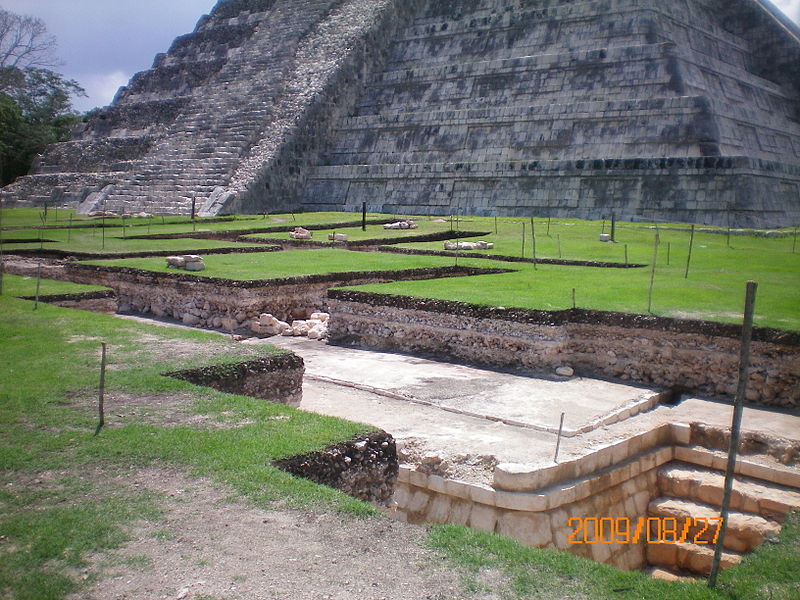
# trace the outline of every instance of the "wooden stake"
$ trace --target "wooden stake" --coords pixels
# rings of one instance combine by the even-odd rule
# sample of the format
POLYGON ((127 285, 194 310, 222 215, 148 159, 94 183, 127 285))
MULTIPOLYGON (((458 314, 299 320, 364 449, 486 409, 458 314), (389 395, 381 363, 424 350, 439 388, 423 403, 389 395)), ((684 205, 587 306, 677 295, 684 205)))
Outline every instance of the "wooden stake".
POLYGON ((35 301, 34 310, 38 310, 39 298, 40 292, 41 270, 41 263, 37 263, 37 277, 36 282, 35 301))
POLYGON ((533 264, 534 270, 537 270, 536 242, 535 229, 535 222, 532 216, 530 220, 531 224, 531 229, 533 253, 533 264))
POLYGON ((798 230, 797 226, 796 228, 795 226, 794 233, 794 238, 793 242, 792 253, 796 253, 798 231, 798 230))
POLYGON ((562 257, 561 242, 560 238, 560 234, 557 234, 557 242, 558 254, 558 258, 561 259, 562 257))
POLYGON ((670 264, 671 244, 669 241, 667 244, 667 254, 666 261, 668 267, 670 264))
POLYGON ((549 237, 550 237, 550 231, 551 217, 548 216, 547 223, 546 235, 549 237))
POLYGON ((562 435, 563 426, 565 415, 563 411, 560 417, 560 421, 558 435, 557 440, 554 457, 554 462, 557 462, 560 446, 560 442, 562 435))
POLYGON ((366 231, 367 211, 367 204, 364 200, 364 202, 362 202, 362 231, 366 231))
POLYGON ((522 223, 522 240, 521 257, 524 258, 525 250, 526 225, 524 221, 522 223))
POLYGON ((105 380, 107 349, 107 345, 105 342, 101 342, 101 365, 100 372, 99 395, 99 406, 98 404, 99 421, 95 431, 94 435, 97 436, 104 425, 104 402, 105 380))
POLYGON ((648 314, 652 314, 652 299, 656 267, 658 251, 658 247, 660 242, 660 237, 658 233, 656 233, 654 239, 654 247, 652 263, 648 295, 648 314))
POLYGON ((727 526, 737 453, 739 444, 741 424, 747 385, 750 359, 750 349, 755 301, 757 289, 757 283, 753 281, 747 281, 745 307, 740 350, 740 357, 737 389, 731 428, 730 443, 726 472, 724 490, 720 514, 721 519, 707 587, 714 588, 717 580, 727 526))
POLYGON ((498 234, 498 219, 496 215, 494 218, 495 232, 495 234, 498 234))
POLYGON ((576 309, 576 288, 572 288, 572 301, 573 309, 576 309))
POLYGON ((624 260, 626 267, 629 263, 628 256, 628 246, 626 243, 624 246, 624 260))
POLYGON ((685 273, 685 279, 688 279, 690 264, 692 255, 693 243, 695 231, 695 226, 693 223, 691 227, 690 241, 689 246, 686 266, 685 273))

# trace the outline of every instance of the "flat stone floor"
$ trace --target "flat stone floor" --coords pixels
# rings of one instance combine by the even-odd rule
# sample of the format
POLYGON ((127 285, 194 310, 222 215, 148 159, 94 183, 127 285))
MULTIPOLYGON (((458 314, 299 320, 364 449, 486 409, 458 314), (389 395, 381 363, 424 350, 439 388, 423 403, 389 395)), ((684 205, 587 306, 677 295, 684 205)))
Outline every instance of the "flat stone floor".
MULTIPOLYGON (((562 410, 567 412, 566 423, 573 428, 650 394, 652 390, 578 377, 568 381, 553 381, 428 360, 410 356, 333 346, 302 338, 273 337, 268 340, 252 340, 248 343, 267 343, 290 349, 304 358, 307 367, 301 409, 370 424, 392 433, 399 442, 405 455, 419 460, 428 455, 438 456, 452 464, 448 475, 469 480, 488 482, 495 462, 550 463, 554 458, 557 435, 544 430, 505 424, 489 418, 451 412, 450 407, 468 407, 489 415, 514 414, 539 427, 556 424, 562 410), (430 404, 419 404, 413 400, 421 400, 430 404)), ((733 407, 719 402, 690 398, 675 406, 658 405, 655 409, 581 435, 561 438, 559 459, 582 455, 595 447, 648 430, 662 423, 701 421, 712 425, 729 426, 733 407)), ((800 440, 800 414, 786 414, 762 409, 746 408, 742 428, 800 440)))
MULTIPOLYGON (((491 482, 494 463, 515 462, 535 465, 552 463, 558 437, 545 429, 555 426, 562 410, 566 413, 565 428, 575 428, 649 395, 654 390, 584 378, 547 380, 395 354, 328 345, 314 340, 278 336, 261 340, 254 337, 242 343, 277 345, 293 351, 305 359, 306 375, 301 409, 364 423, 389 431, 395 438, 408 462, 418 462, 430 454, 450 462, 449 476, 477 482, 491 482), (529 425, 523 427, 492 420, 491 416, 513 415, 529 425), (459 407, 482 413, 483 417, 453 412, 459 407)), ((597 447, 641 433, 665 422, 699 422, 729 428, 733 410, 731 404, 689 397, 675 406, 660 405, 656 408, 582 434, 560 439, 559 460, 586 454, 597 447)), ((745 407, 742 430, 760 432, 791 440, 800 440, 800 413, 745 407)), ((189 328, 180 324, 128 315, 124 318, 170 327, 189 328)))
POLYGON ((425 359, 412 356, 327 345, 304 338, 272 337, 270 343, 290 349, 304 358, 307 377, 359 388, 399 399, 414 401, 469 415, 514 421, 537 429, 558 431, 561 412, 565 413, 564 430, 575 430, 620 409, 645 401, 657 393, 649 389, 578 377, 542 379, 425 359))

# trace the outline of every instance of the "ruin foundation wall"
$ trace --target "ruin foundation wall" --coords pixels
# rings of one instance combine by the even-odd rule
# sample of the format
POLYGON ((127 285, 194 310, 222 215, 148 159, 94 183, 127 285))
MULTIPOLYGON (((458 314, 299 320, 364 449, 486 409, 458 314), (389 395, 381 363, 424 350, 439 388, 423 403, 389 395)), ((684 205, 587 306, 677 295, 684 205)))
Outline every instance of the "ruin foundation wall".
MULTIPOLYGON (((431 355, 493 367, 512 367, 551 372, 559 366, 571 366, 579 376, 614 379, 709 397, 731 399, 737 389, 740 327, 706 322, 580 310, 553 312, 483 307, 454 302, 410 298, 344 290, 330 290, 326 307, 330 314, 329 339, 332 343, 355 344, 385 350, 431 355)), ((756 330, 751 352, 751 365, 747 396, 748 402, 769 406, 800 407, 800 340, 796 334, 774 330, 756 330)))

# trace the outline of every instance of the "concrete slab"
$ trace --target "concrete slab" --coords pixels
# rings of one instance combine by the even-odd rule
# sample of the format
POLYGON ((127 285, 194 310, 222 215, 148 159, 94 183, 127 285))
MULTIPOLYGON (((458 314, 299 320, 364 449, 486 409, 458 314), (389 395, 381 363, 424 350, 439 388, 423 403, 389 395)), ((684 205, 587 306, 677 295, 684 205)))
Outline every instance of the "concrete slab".
POLYGON ((505 421, 545 431, 557 432, 561 413, 565 412, 565 430, 577 430, 619 410, 646 401, 658 392, 644 388, 584 378, 559 379, 547 380, 403 355, 327 345, 300 337, 269 338, 269 343, 292 350, 305 360, 307 377, 348 385, 398 398, 436 406, 449 412, 505 421))

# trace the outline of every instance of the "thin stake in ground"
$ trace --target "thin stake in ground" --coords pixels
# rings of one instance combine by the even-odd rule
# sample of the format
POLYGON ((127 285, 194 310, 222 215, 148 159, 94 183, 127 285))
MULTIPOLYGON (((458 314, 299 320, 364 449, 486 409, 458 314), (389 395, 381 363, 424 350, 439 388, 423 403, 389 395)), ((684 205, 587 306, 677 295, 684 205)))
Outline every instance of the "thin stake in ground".
POLYGON ((558 457, 560 446, 561 436, 562 438, 563 425, 565 416, 565 412, 561 412, 560 421, 555 451, 554 458, 554 462, 558 462, 558 457))
POLYGON ((657 231, 654 237, 654 247, 649 286, 648 295, 648 314, 652 314, 652 300, 657 259, 658 255, 658 248, 660 241, 660 237, 657 231))
POLYGON ((40 294, 41 272, 41 263, 38 263, 37 266, 36 287, 35 294, 35 299, 34 310, 38 310, 39 298, 40 294))
POLYGON ((531 224, 531 230, 533 253, 533 266, 534 270, 537 270, 537 264, 536 243, 535 226, 535 222, 532 216, 530 220, 531 224))
POLYGON ((715 588, 719 570, 727 526, 737 453, 739 445, 741 424, 744 407, 744 403, 749 375, 750 350, 757 283, 753 281, 747 281, 745 305, 740 352, 740 359, 738 377, 738 382, 731 428, 730 443, 725 479, 724 490, 720 513, 721 521, 707 587, 715 588))
POLYGON ((689 270, 691 261, 693 245, 695 230, 695 226, 696 225, 692 224, 691 229, 690 239, 688 253, 684 278, 688 279, 689 270))
POLYGON ((105 382, 105 376, 107 360, 107 345, 105 342, 101 342, 101 363, 100 372, 99 395, 98 413, 99 419, 98 424, 93 435, 97 436, 105 423, 104 418, 104 404, 105 382))

